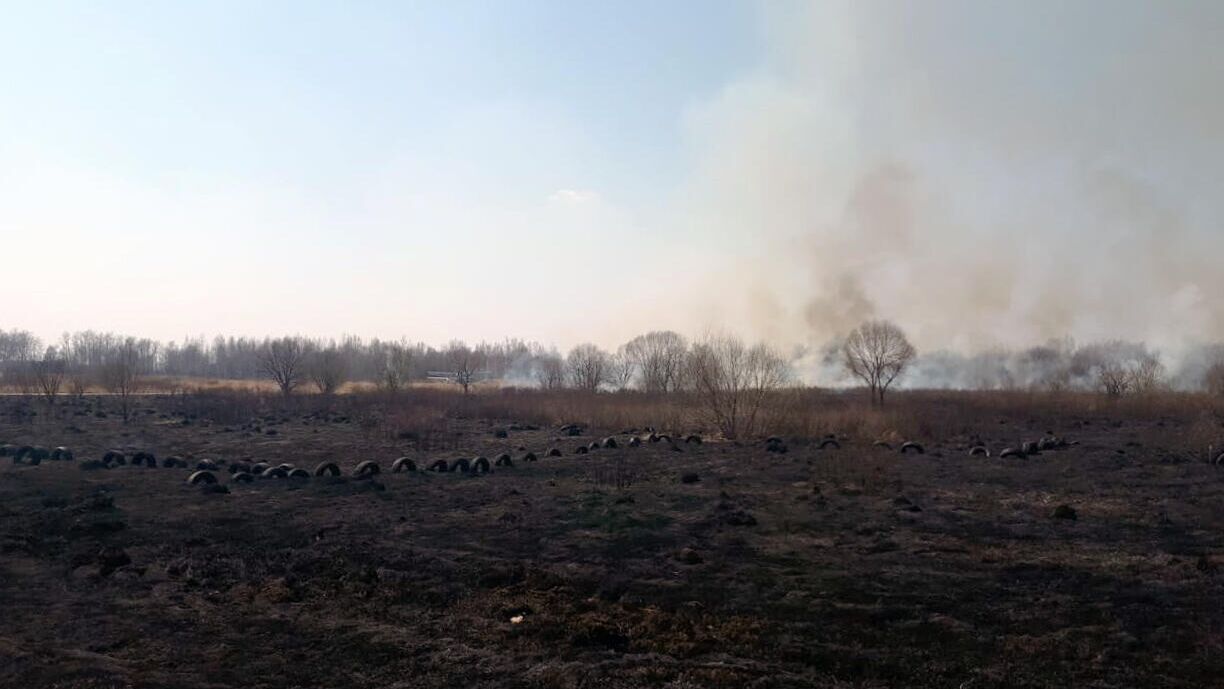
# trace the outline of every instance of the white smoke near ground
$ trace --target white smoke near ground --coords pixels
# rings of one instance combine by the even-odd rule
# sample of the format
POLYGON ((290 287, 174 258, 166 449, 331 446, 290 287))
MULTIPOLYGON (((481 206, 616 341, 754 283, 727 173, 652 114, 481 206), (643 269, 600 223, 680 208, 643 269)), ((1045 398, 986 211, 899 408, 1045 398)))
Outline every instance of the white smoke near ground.
POLYGON ((989 3, 938 1, 768 4, 764 9, 769 61, 710 100, 691 109, 685 123, 695 171, 679 205, 695 241, 742 258, 712 279, 697 312, 713 312, 741 332, 801 347, 800 374, 812 382, 836 382, 840 375, 827 347, 865 318, 886 318, 901 325, 924 355, 906 380, 909 385, 957 386, 1023 384, 1043 375, 1029 349, 1063 337, 1082 343, 1127 341, 1157 350, 1173 380, 1187 380, 1203 363, 1207 344, 1224 338, 1224 273, 1214 264, 1224 245, 1224 195, 1217 189, 1224 143, 1224 5, 1216 3, 1079 2, 989 3))

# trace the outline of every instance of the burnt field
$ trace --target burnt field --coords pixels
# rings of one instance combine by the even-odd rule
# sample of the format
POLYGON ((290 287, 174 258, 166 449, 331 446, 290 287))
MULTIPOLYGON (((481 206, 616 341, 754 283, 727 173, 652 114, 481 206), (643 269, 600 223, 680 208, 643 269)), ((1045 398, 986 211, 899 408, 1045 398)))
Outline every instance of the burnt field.
POLYGON ((763 439, 717 440, 691 419, 658 410, 654 442, 646 421, 592 414, 555 418, 551 411, 510 415, 504 405, 478 403, 460 413, 380 412, 351 400, 282 402, 252 395, 201 401, 184 395, 141 398, 128 424, 113 412, 113 401, 91 397, 53 409, 19 397, 0 398, 0 442, 12 445, 0 460, 0 687, 1060 687, 1217 687, 1224 670, 1224 475, 1198 448, 1224 435, 1217 418, 1188 404, 1150 410, 1075 403, 1052 411, 987 403, 968 394, 937 406, 899 394, 890 414, 863 421, 844 409, 769 446, 763 439), (234 480, 233 464, 306 468, 310 478, 234 480), (496 459, 505 452, 513 463, 486 472, 427 471, 436 460, 496 459), (71 449, 72 460, 13 458, 23 446, 71 449), (201 460, 214 461, 219 487, 186 483, 201 460), (1047 449, 1031 456, 999 458, 1001 450, 1044 438, 1047 449), (380 473, 354 478, 353 469, 365 459, 378 462, 380 473), (343 476, 313 476, 316 465, 337 462, 343 476), (411 457, 417 471, 391 472, 398 457, 411 457), (139 451, 155 455, 156 467, 130 462, 139 451), (109 450, 124 453, 124 463, 99 464, 109 450), (561 430, 561 421, 582 421, 577 436, 561 430), (923 451, 899 452, 905 440, 917 442, 923 451), (991 456, 969 454, 980 443, 991 456))

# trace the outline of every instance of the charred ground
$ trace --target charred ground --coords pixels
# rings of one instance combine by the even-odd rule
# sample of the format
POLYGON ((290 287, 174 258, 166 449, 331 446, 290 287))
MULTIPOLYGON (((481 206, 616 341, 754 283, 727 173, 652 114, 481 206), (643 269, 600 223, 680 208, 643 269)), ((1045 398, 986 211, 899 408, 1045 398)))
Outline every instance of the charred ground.
POLYGON ((671 687, 928 686, 932 687, 1209 686, 1224 673, 1224 471, 1187 454, 1175 438, 1203 429, 1198 416, 1114 414, 1109 407, 1058 416, 981 414, 956 426, 917 424, 905 439, 920 442, 926 452, 902 454, 859 426, 839 433, 840 449, 792 433, 770 452, 763 440, 683 442, 692 427, 662 428, 671 440, 628 444, 647 429, 585 425, 578 436, 480 413, 450 416, 426 431, 390 431, 357 411, 261 400, 248 408, 210 410, 182 396, 146 397, 132 423, 105 412, 106 400, 88 398, 51 412, 27 399, 0 399, 0 443, 72 448, 74 461, 0 462, 0 685, 19 687, 671 687), (218 477, 229 493, 208 493, 184 483, 190 469, 134 466, 84 470, 81 465, 111 449, 223 461, 218 477), (327 459, 341 464, 346 477, 233 483, 226 465, 246 460, 311 468, 327 459), (481 474, 423 472, 432 460, 498 456, 505 451, 516 463, 481 474), (998 459, 998 450, 1053 433, 1078 444, 1023 459, 998 459), (384 472, 366 480, 346 476, 361 460, 378 460, 384 472), (422 471, 390 474, 391 462, 410 456, 422 471), (610 435, 619 441, 616 449, 574 450, 610 435), (993 449, 991 458, 968 455, 978 441, 993 449))

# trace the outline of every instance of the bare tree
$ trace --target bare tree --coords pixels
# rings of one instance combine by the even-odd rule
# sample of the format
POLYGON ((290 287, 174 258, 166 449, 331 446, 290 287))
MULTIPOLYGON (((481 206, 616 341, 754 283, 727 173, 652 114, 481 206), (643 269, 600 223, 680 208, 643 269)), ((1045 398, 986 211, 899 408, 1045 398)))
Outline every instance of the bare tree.
POLYGON ((131 397, 138 391, 139 380, 140 351, 135 338, 127 337, 110 352, 101 369, 102 382, 107 391, 118 397, 124 422, 127 423, 130 417, 131 397))
POLYGON ((447 348, 447 360, 452 370, 453 380, 462 387, 464 395, 468 394, 471 387, 481 374, 485 366, 485 353, 479 349, 474 349, 461 342, 452 342, 447 348))
POLYGON ((637 337, 625 344, 623 348, 625 355, 632 363, 636 373, 639 377, 642 389, 648 392, 667 392, 677 390, 680 386, 681 374, 684 369, 688 352, 688 346, 684 337, 672 331, 653 331, 637 337))
POLYGON ((1130 388, 1136 394, 1152 394, 1165 388, 1165 367, 1156 355, 1145 352, 1135 360, 1129 370, 1130 388))
POLYGON ((628 389, 634 376, 635 366, 633 362, 626 354, 623 350, 608 357, 607 368, 607 382, 612 389, 619 391, 628 389))
POLYGON ((761 344, 749 347, 739 338, 729 335, 710 335, 694 345, 686 367, 706 415, 726 438, 732 439, 756 432, 760 426, 762 406, 770 392, 782 386, 789 377, 788 367, 782 357, 767 345, 761 344))
POLYGON ((328 395, 334 394, 347 380, 347 363, 339 350, 333 345, 318 351, 312 355, 309 370, 309 377, 321 394, 328 395))
POLYGON ((404 343, 394 343, 389 346, 380 381, 380 386, 388 392, 394 394, 406 386, 411 381, 413 358, 413 351, 404 343))
POLYGON ((539 387, 546 390, 555 390, 564 387, 565 377, 565 366, 564 361, 560 355, 554 352, 540 356, 536 361, 533 368, 539 387))
POLYGON ((282 337, 282 338, 266 341, 259 354, 259 367, 266 376, 276 383, 283 395, 287 397, 301 384, 305 372, 306 348, 301 338, 293 337, 282 337))
POLYGON ((1204 375, 1203 382, 1204 389, 1210 394, 1218 396, 1224 396, 1224 361, 1217 361, 1209 367, 1204 375))
POLYGON ((609 359, 608 354, 593 344, 585 343, 576 346, 567 354, 566 363, 567 372, 572 386, 578 389, 594 392, 607 380, 609 359))
POLYGON ((48 405, 53 407, 60 391, 66 374, 66 362, 57 353, 54 347, 49 347, 44 357, 31 363, 31 371, 38 393, 43 396, 48 405))
POLYGON ((842 346, 843 365, 849 373, 862 380, 869 390, 873 404, 883 405, 885 393, 889 387, 906 368, 917 353, 900 328, 888 321, 867 321, 851 332, 842 346))

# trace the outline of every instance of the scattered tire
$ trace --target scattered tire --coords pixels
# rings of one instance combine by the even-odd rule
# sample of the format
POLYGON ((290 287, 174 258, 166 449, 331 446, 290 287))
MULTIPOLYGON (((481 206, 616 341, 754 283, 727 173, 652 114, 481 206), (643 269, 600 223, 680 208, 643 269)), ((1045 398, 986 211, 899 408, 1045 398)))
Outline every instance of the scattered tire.
POLYGON ((249 483, 253 482, 254 478, 250 473, 244 472, 238 472, 232 476, 231 483, 249 483))
POLYGON ((508 431, 504 429, 497 429, 494 434, 496 438, 503 439, 508 437, 508 431))
POLYGON ((262 478, 269 479, 277 478, 284 479, 288 477, 288 473, 283 469, 278 466, 276 467, 267 467, 260 475, 262 478))
POLYGON ((873 444, 874 447, 878 447, 886 450, 891 451, 892 447, 890 443, 883 441, 875 441, 873 444))
POLYGON ((533 462, 537 461, 537 456, 532 452, 527 452, 522 459, 522 461, 527 462, 533 462))
POLYGON ((448 471, 451 472, 461 471, 463 473, 468 473, 471 469, 471 465, 468 459, 464 458, 460 458, 453 461, 449 467, 448 471))
POLYGON ((607 449, 617 449, 619 446, 617 440, 613 437, 610 436, 604 439, 602 446, 607 449))
POLYGON ((1026 457, 1026 454, 1021 450, 1014 448, 1007 448, 999 453, 999 458, 1015 458, 1022 459, 1026 457))
POLYGON ((840 449, 841 447, 840 443, 834 438, 825 438, 819 445, 819 449, 827 449, 831 447, 833 449, 840 449))
POLYGON ((702 444, 703 440, 701 436, 696 434, 689 434, 685 439, 685 444, 702 444))
POLYGON ((588 448, 585 446, 578 446, 575 450, 573 454, 584 455, 588 453, 588 448))
POLYGON ((50 459, 58 461, 73 461, 74 456, 71 450, 65 447, 60 446, 55 448, 51 453, 50 459))
POLYGON ((293 464, 287 463, 281 463, 278 467, 284 470, 288 473, 292 471, 292 470, 296 468, 293 464))
POLYGON ((592 451, 600 449, 601 445, 600 445, 599 441, 592 441, 587 447, 588 451, 592 451))
POLYGON ((335 462, 325 461, 316 466, 313 473, 315 477, 330 476, 337 477, 341 475, 340 467, 335 462))
POLYGON ((417 467, 414 461, 408 457, 400 457, 393 462, 391 469, 393 473, 410 472, 417 472, 417 467))
POLYGON ((628 442, 628 447, 639 447, 642 443, 641 438, 634 435, 628 442))
POLYGON ((127 464, 126 456, 121 452, 112 450, 105 453, 102 459, 103 462, 110 465, 122 466, 127 464))
POLYGON ((547 451, 546 456, 553 457, 558 457, 562 456, 562 452, 557 448, 553 447, 547 451))
POLYGON ((671 436, 664 434, 659 434, 657 437, 660 442, 666 442, 671 443, 672 441, 671 436))
POLYGON ((263 462, 259 462, 251 465, 251 473, 258 476, 262 476, 265 471, 270 468, 268 464, 263 462))
POLYGON ((478 473, 488 473, 491 469, 490 464, 487 458, 482 456, 476 458, 471 465, 471 471, 478 473))
POLYGON ((208 459, 197 461, 196 468, 197 471, 218 471, 218 465, 213 461, 208 459))
POLYGON ((42 461, 38 455, 32 455, 27 458, 27 463, 31 466, 38 466, 42 461))
POLYGON ((427 471, 440 472, 445 472, 449 470, 447 461, 440 459, 435 461, 427 467, 427 471))
POLYGON ((660 441, 660 436, 652 432, 647 437, 648 442, 652 443, 656 443, 660 441))
POLYGON ((183 461, 180 457, 176 456, 170 456, 163 459, 162 466, 165 468, 174 468, 179 466, 183 461))
POLYGON ((495 466, 504 467, 513 467, 514 464, 510 455, 503 453, 496 458, 495 462, 495 466))
POLYGON ((300 468, 295 468, 287 473, 287 478, 292 479, 307 479, 311 478, 311 474, 307 470, 300 468))
POLYGON ((373 460, 366 460, 359 463, 353 470, 353 476, 358 477, 373 476, 381 473, 381 469, 378 463, 373 460))
POLYGON ((212 472, 204 470, 197 470, 190 475, 187 479, 187 483, 190 485, 211 484, 217 484, 217 477, 212 472))
POLYGON ((1052 512, 1051 516, 1056 519, 1077 520, 1078 516, 1076 510, 1068 505, 1063 504, 1056 507, 1052 512))
POLYGON ((925 452, 923 447, 918 443, 910 441, 901 445, 900 450, 901 454, 906 454, 910 452, 913 452, 917 454, 924 454, 925 452))
POLYGON ((2 444, 0 447, 0 457, 10 456, 16 452, 16 446, 9 444, 2 444))
POLYGON ((1025 455, 1034 455, 1041 454, 1037 442, 1027 441, 1021 445, 1021 451, 1025 453, 1025 455))
POLYGON ((156 457, 150 452, 136 452, 132 457, 132 464, 135 466, 146 466, 152 468, 156 467, 157 465, 156 457))
POLYGON ((981 456, 990 457, 991 454, 988 448, 979 445, 972 447, 969 451, 969 456, 981 456))
POLYGON ((682 484, 691 484, 696 483, 700 481, 700 477, 697 473, 693 473, 685 473, 681 475, 680 479, 682 484))
POLYGON ((766 443, 765 449, 767 452, 783 454, 788 453, 788 448, 778 437, 770 437, 766 443))

